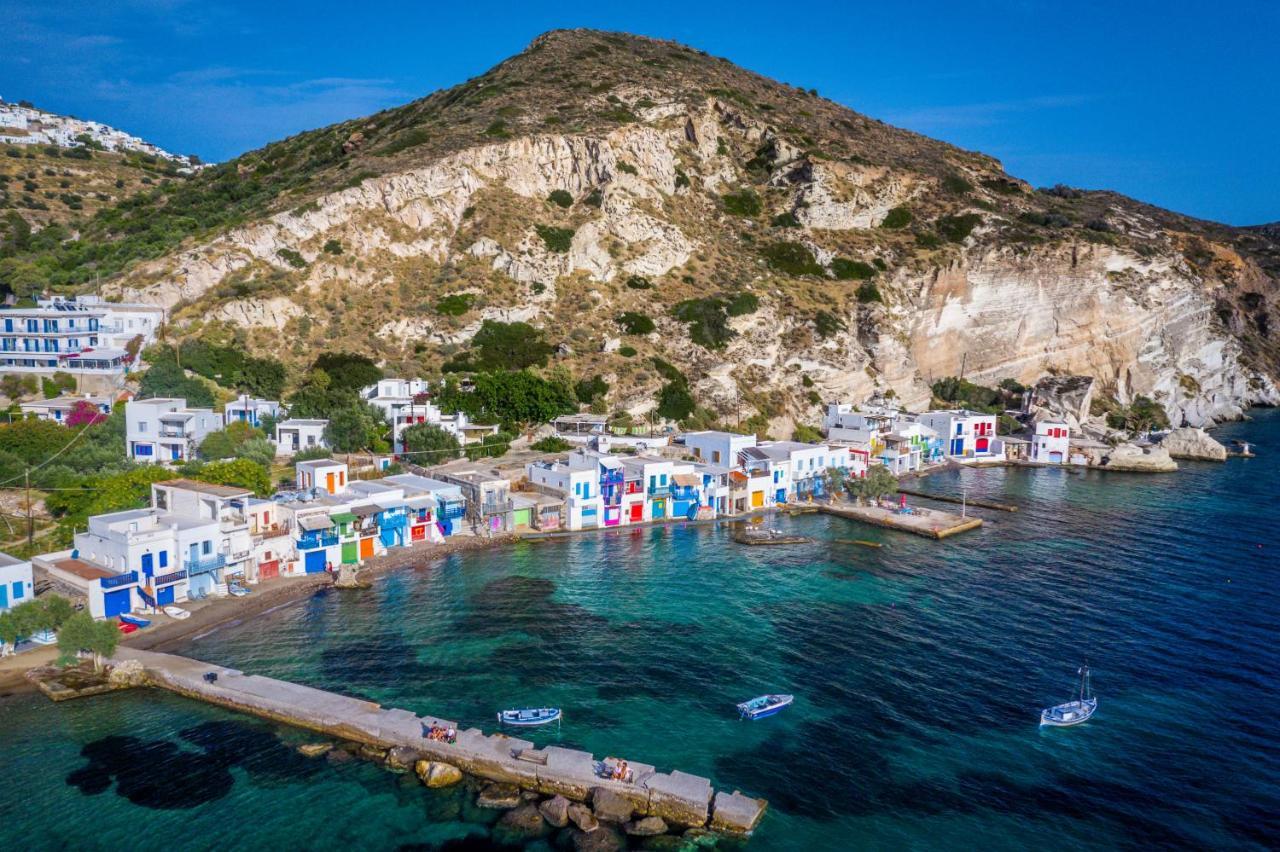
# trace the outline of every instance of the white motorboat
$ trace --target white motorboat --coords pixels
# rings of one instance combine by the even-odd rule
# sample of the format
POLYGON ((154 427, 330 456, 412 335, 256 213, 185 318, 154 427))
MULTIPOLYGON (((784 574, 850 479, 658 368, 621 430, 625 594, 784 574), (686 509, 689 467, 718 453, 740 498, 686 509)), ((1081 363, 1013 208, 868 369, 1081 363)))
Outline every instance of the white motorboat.
POLYGON ((1092 695, 1089 668, 1086 664, 1079 669, 1080 681, 1078 697, 1071 701, 1042 710, 1040 725, 1045 726, 1068 727, 1088 721, 1097 709, 1097 698, 1092 695))

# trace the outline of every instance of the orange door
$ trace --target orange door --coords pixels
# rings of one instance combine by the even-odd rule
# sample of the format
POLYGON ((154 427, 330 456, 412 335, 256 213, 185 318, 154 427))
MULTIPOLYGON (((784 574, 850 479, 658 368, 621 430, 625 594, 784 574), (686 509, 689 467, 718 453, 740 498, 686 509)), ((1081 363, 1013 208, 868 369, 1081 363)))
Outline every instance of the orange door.
POLYGON ((335 493, 335 479, 333 473, 327 473, 327 488, 328 492, 332 494, 335 493))
POLYGON ((374 540, 373 536, 360 540, 360 555, 361 559, 370 558, 374 555, 374 540))

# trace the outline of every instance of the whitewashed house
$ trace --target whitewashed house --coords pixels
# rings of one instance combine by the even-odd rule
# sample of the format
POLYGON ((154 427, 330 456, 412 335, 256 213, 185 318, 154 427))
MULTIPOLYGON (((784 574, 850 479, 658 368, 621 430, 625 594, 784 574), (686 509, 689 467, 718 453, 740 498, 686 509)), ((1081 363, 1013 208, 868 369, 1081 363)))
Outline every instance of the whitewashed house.
POLYGON ((942 441, 942 451, 947 457, 960 462, 989 461, 1003 458, 1002 448, 997 439, 997 416, 962 409, 923 412, 917 416, 916 420, 934 430, 942 441))
POLYGON ((0 612, 34 599, 32 564, 29 560, 22 560, 0 551, 0 612))
POLYGON ((330 458, 300 461, 295 464, 295 477, 296 487, 302 491, 318 489, 332 495, 336 495, 346 491, 348 487, 348 466, 343 462, 330 458))
POLYGON ((281 404, 276 401, 256 398, 242 394, 236 400, 225 405, 223 414, 225 427, 237 422, 246 423, 256 428, 261 426, 264 418, 269 418, 274 421, 279 419, 282 409, 281 404))
POLYGON ((325 432, 329 421, 325 419, 290 419, 277 422, 273 442, 276 448, 276 457, 292 456, 304 451, 329 447, 325 438, 325 432))
POLYGON ((125 408, 126 430, 126 454, 137 462, 164 463, 183 463, 195 457, 198 446, 208 434, 223 427, 222 417, 211 409, 188 408, 184 398, 154 398, 130 401, 125 408))
POLYGON ((78 406, 89 405, 95 413, 105 416, 109 415, 112 409, 112 400, 108 397, 88 395, 63 394, 52 399, 44 399, 21 403, 20 408, 24 415, 58 423, 65 424, 72 413, 78 406))
POLYGON ((563 526, 571 530, 601 527, 604 510, 600 492, 600 467, 594 458, 589 459, 576 452, 568 460, 531 462, 526 467, 526 476, 531 484, 552 490, 564 496, 566 501, 566 515, 563 526))
POLYGON ((1070 431, 1066 422, 1037 420, 1035 424, 1035 429, 1030 446, 1030 461, 1042 464, 1063 464, 1069 462, 1070 452, 1070 431))
POLYGON ((711 464, 731 467, 737 464, 738 458, 742 450, 757 445, 756 437, 752 434, 739 434, 721 431, 704 431, 685 433, 683 439, 685 446, 697 460, 711 464))

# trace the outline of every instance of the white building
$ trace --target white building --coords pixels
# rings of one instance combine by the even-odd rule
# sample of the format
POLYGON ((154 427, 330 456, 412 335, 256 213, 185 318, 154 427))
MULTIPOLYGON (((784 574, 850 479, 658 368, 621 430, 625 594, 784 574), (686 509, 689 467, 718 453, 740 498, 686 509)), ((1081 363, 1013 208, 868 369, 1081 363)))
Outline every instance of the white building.
MULTIPOLYGON (((603 526, 604 507, 600 491, 600 471, 597 459, 576 451, 565 461, 540 461, 529 463, 526 467, 526 474, 531 484, 552 490, 565 497, 566 503, 565 527, 571 530, 594 528, 603 526)), ((622 515, 619 502, 618 516, 622 515)))
POLYGON ((276 447, 276 456, 293 456, 302 451, 328 447, 324 434, 329 422, 327 419, 288 419, 277 423, 273 441, 276 447))
POLYGON ((295 464, 295 475, 297 488, 304 491, 314 489, 318 489, 334 496, 348 489, 348 466, 344 463, 330 458, 301 461, 295 464))
POLYGON ((152 340, 163 319, 163 310, 153 306, 106 302, 91 295, 75 298, 40 299, 34 308, 0 308, 0 372, 48 374, 58 371, 68 372, 81 378, 89 376, 122 376, 133 366, 134 358, 125 350, 136 337, 143 347, 152 340))
POLYGON ((18 559, 6 553, 0 552, 0 612, 34 599, 32 565, 30 561, 18 559))
POLYGON ((281 412, 281 406, 279 402, 271 400, 254 398, 243 394, 235 400, 225 405, 223 414, 224 418, 224 425, 228 426, 236 422, 243 422, 257 428, 262 424, 263 418, 279 419, 281 412))
POLYGON ((37 419, 46 420, 65 424, 77 406, 87 403, 97 413, 105 416, 110 414, 112 407, 111 398, 87 395, 64 394, 54 398, 21 403, 20 408, 24 415, 33 416, 37 419))
POLYGON ((700 431, 687 433, 683 436, 684 444, 696 459, 710 464, 730 467, 737 466, 740 451, 757 444, 755 435, 747 435, 718 431, 700 431))
POLYGON ((188 408, 184 398, 156 398, 130 401, 125 407, 126 429, 126 453, 130 458, 140 462, 165 463, 181 463, 193 458, 199 445, 207 435, 223 427, 222 416, 209 409, 188 408))
MULTIPOLYGON (((362 389, 360 393, 362 399, 382 411, 392 430, 393 450, 399 454, 405 451, 402 439, 403 431, 413 425, 427 424, 436 426, 454 436, 462 446, 477 443, 498 432, 498 425, 473 424, 463 412, 445 415, 429 400, 430 382, 418 378, 410 379, 388 378, 362 389)), ((436 459, 424 459, 423 464, 432 464, 436 459)))
POLYGON ((179 171, 191 171, 196 167, 189 157, 170 153, 147 141, 105 124, 52 113, 32 107, 0 101, 0 143, 16 145, 53 145, 70 148, 80 147, 85 144, 80 137, 85 137, 108 151, 136 151, 176 162, 184 168, 179 171))
POLYGON ((1070 455, 1069 443, 1070 439, 1070 431, 1066 422, 1044 421, 1036 421, 1034 434, 1030 447, 1030 461, 1043 464, 1063 464, 1068 462, 1070 455))
POLYGON ((1002 449, 996 437, 996 415, 980 413, 967 410, 940 410, 925 412, 917 415, 917 421, 933 429, 942 441, 942 451, 949 458, 962 462, 997 460, 1003 457, 1002 449))

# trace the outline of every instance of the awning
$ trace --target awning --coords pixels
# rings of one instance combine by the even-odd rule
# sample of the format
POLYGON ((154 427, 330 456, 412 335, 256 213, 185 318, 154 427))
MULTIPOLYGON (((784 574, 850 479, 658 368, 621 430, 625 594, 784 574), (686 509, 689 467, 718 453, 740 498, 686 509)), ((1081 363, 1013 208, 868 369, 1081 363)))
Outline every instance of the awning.
POLYGON ((695 474, 685 474, 681 473, 672 475, 672 479, 675 485, 683 487, 699 487, 701 484, 701 478, 695 474))
POLYGON ((305 531, 316 531, 330 528, 335 524, 328 514, 313 514, 298 518, 298 526, 305 531))
POLYGON ((350 523, 356 520, 357 516, 349 512, 343 512, 330 515, 330 518, 333 523, 338 524, 350 523))
POLYGON ((365 505, 353 507, 351 511, 357 516, 363 518, 375 515, 383 510, 375 504, 373 505, 365 505))

